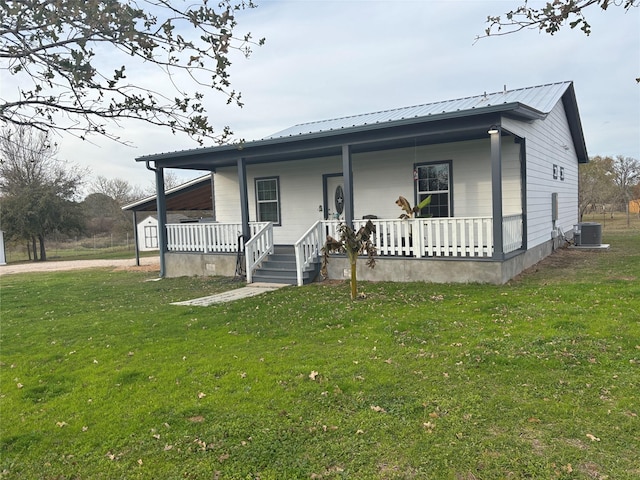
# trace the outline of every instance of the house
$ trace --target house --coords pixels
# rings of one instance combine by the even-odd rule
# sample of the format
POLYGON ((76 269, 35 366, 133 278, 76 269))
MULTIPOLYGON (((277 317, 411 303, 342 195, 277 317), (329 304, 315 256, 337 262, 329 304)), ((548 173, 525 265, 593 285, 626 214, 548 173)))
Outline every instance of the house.
MULTIPOLYGON (((300 285, 313 278, 315 265, 327 234, 334 235, 340 221, 357 228, 370 218, 376 227, 375 240, 378 254, 375 270, 360 266, 359 278, 367 280, 504 283, 551 253, 565 239, 571 237, 573 225, 578 223, 578 164, 589 162, 573 84, 568 81, 474 96, 298 125, 257 141, 137 157, 156 173, 157 206, 160 222, 161 276, 207 274, 234 275, 240 262, 249 281, 278 279, 300 285), (212 171, 216 223, 201 225, 167 224, 163 170, 169 168, 212 171), (401 212, 395 202, 402 195, 415 205, 430 194, 432 201, 416 218, 398 219, 401 212)), ((329 278, 344 278, 347 261, 336 257, 329 265, 329 278)))

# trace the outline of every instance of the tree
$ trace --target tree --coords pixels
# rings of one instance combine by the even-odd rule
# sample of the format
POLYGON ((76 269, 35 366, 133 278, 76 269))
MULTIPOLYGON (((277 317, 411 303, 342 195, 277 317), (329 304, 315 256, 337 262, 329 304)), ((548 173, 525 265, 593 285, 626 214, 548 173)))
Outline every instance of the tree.
POLYGON ((581 219, 586 212, 599 206, 603 206, 612 201, 614 186, 612 175, 612 169, 613 159, 610 157, 603 157, 597 156, 591 158, 589 163, 580 165, 579 170, 579 188, 578 192, 579 202, 579 214, 581 219))
POLYGON ((89 226, 94 233, 103 233, 117 231, 123 233, 127 232, 132 233, 132 227, 129 215, 120 208, 125 205, 147 195, 138 187, 121 178, 109 178, 102 176, 97 176, 90 186, 91 193, 82 201, 89 220, 89 226))
MULTIPOLYGON (((526 29, 535 29, 553 35, 559 31, 568 22, 571 29, 578 28, 588 36, 591 32, 591 26, 583 12, 590 7, 597 6, 606 11, 610 7, 620 7, 627 11, 632 8, 640 6, 640 0, 548 0, 542 7, 536 8, 530 6, 527 0, 524 0, 524 4, 502 15, 486 17, 488 25, 483 35, 476 36, 476 40, 486 37, 508 35, 526 29)), ((640 83, 640 77, 635 80, 640 83)))
POLYGON ((27 240, 33 248, 33 259, 38 260, 36 245, 39 242, 40 260, 46 260, 46 237, 53 232, 70 233, 78 233, 84 228, 84 218, 79 204, 74 200, 83 181, 85 171, 74 167, 66 169, 64 164, 56 158, 57 148, 51 144, 46 133, 20 126, 17 130, 5 129, 0 137, 0 193, 2 200, 0 207, 0 217, 8 238, 27 240))
POLYGON ((322 260, 321 273, 325 279, 328 275, 327 268, 330 253, 346 253, 350 263, 350 272, 351 300, 357 299, 357 277, 356 273, 357 259, 359 255, 366 253, 368 257, 367 261, 367 265, 370 269, 375 267, 375 259, 376 249, 371 240, 371 234, 375 232, 375 227, 369 219, 356 233, 351 227, 346 224, 340 224, 339 228, 340 238, 335 240, 332 236, 327 236, 324 247, 322 249, 322 260))
POLYGON ((19 85, 14 98, 6 98, 9 89, 4 88, 0 102, 0 120, 14 126, 27 126, 48 132, 69 132, 83 138, 90 134, 97 134, 121 141, 117 133, 107 126, 123 119, 136 119, 155 125, 167 126, 174 132, 185 132, 202 144, 205 137, 222 142, 231 134, 229 126, 217 133, 210 123, 204 106, 205 94, 194 89, 204 88, 220 92, 227 102, 241 106, 241 95, 231 88, 229 69, 233 51, 249 57, 253 45, 262 44, 264 40, 254 42, 249 34, 235 37, 236 11, 255 7, 251 0, 240 0, 236 5, 228 0, 216 1, 211 7, 207 0, 183 3, 177 0, 0 0, 0 68, 16 78, 19 85), (145 78, 152 72, 148 67, 157 67, 170 91, 163 91, 145 78))
MULTIPOLYGON (((165 169, 163 173, 164 187, 165 191, 172 189, 181 185, 186 181, 179 177, 175 170, 165 169)), ((155 179, 153 179, 149 182, 148 186, 141 190, 139 190, 139 194, 138 198, 142 198, 146 196, 152 196, 156 194, 156 186, 155 179)))
POLYGON ((614 160, 612 164, 613 180, 616 187, 616 198, 618 202, 623 204, 627 215, 627 226, 630 226, 630 218, 629 205, 633 197, 633 191, 635 187, 640 181, 640 162, 636 159, 619 155, 614 160))
POLYGON ((130 222, 124 222, 122 211, 119 204, 112 198, 102 193, 89 193, 82 202, 82 206, 84 210, 87 221, 87 233, 91 235, 111 233, 118 227, 128 231, 132 228, 126 228, 130 222))
POLYGON ((117 205, 122 206, 138 198, 138 190, 126 180, 121 178, 109 178, 102 176, 97 176, 90 186, 91 193, 101 194, 106 196, 113 200, 117 205))

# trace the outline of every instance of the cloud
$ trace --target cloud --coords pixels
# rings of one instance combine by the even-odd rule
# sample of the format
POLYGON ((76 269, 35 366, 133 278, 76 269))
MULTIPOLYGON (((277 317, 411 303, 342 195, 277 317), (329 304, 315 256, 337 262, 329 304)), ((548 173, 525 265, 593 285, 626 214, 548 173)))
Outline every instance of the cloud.
MULTIPOLYGON (((509 36, 486 38, 474 43, 475 36, 484 32, 486 16, 500 14, 522 2, 486 1, 261 1, 257 9, 238 12, 238 32, 251 31, 254 38, 267 37, 266 45, 255 49, 250 60, 235 54, 231 71, 232 86, 242 92, 245 107, 228 106, 219 96, 212 95, 207 105, 211 119, 218 126, 230 125, 238 138, 258 139, 295 124, 480 94, 510 88, 517 88, 568 80, 574 80, 589 155, 622 155, 640 158, 640 88, 634 80, 640 75, 640 37, 637 29, 640 22, 640 9, 634 8, 626 14, 621 8, 610 7, 605 13, 593 7, 586 12, 593 29, 591 36, 567 28, 551 36, 534 31, 523 31, 509 36)), ((153 174, 133 159, 142 155, 198 147, 185 136, 173 136, 169 130, 133 122, 125 122, 121 124, 121 136, 137 145, 134 149, 96 138, 92 139, 98 147, 67 136, 60 142, 63 158, 91 166, 96 175, 124 178, 144 186, 153 181, 153 174)), ((167 81, 155 68, 141 72, 150 84, 161 85, 167 81)), ((131 69, 129 79, 134 82, 138 70, 131 69)), ((198 175, 187 172, 184 179, 198 175)))

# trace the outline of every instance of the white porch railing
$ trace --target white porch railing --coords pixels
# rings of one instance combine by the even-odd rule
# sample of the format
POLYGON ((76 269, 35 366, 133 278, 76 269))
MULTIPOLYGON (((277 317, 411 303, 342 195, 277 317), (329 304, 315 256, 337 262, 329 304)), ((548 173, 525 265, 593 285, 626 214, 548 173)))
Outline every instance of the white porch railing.
MULTIPOLYGON (((376 227, 373 240, 379 255, 386 256, 412 256, 417 258, 432 257, 491 257, 493 252, 492 221, 491 217, 443 217, 445 218, 391 219, 375 219, 371 221, 376 227)), ((357 220, 355 228, 365 224, 367 220, 357 220)))
POLYGON ((273 233, 273 224, 269 222, 256 232, 252 236, 244 245, 246 265, 246 279, 247 283, 252 283, 252 276, 253 272, 266 256, 274 252, 273 233))
POLYGON ((521 248, 523 244, 523 223, 521 214, 504 216, 503 221, 503 247, 504 253, 509 253, 521 248))
MULTIPOLYGON (((190 252, 213 253, 237 253, 239 246, 239 241, 241 246, 242 224, 238 223, 183 223, 179 224, 166 224, 167 238, 167 247, 169 252, 190 252)), ((267 224, 262 222, 249 223, 252 236, 267 224)))
POLYGON ((297 286, 303 286, 303 272, 319 255, 325 241, 327 233, 323 231, 323 221, 317 221, 294 245, 296 261, 297 279, 297 286))

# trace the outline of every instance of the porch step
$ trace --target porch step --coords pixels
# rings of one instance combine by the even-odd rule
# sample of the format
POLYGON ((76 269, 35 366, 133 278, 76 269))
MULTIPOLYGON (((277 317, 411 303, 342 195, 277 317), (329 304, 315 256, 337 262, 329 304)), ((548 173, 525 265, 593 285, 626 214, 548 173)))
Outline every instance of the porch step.
MULTIPOLYGON (((297 285, 297 280, 296 263, 294 250, 294 246, 282 245, 278 245, 274 247, 274 254, 268 256, 261 266, 252 275, 253 282, 283 283, 284 284, 297 285)), ((319 272, 319 262, 303 272, 303 284, 312 283, 315 279, 319 272)))

